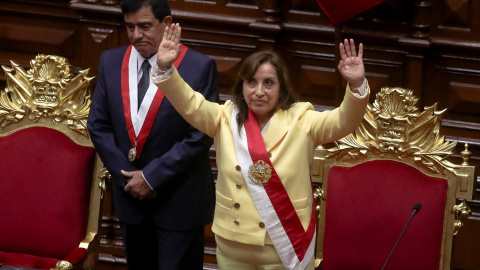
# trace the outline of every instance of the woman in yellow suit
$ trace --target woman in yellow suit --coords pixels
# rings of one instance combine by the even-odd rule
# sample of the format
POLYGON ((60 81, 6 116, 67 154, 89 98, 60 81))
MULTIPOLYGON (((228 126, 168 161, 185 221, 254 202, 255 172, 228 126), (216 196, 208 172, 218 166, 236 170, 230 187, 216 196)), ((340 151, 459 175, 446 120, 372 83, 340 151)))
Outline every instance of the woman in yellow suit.
POLYGON ((182 116, 192 125, 214 139, 218 172, 216 188, 216 206, 213 225, 217 246, 217 261, 220 269, 234 270, 263 269, 313 269, 315 233, 314 203, 310 179, 310 170, 315 147, 342 138, 355 130, 363 118, 368 100, 369 92, 362 59, 363 45, 359 45, 358 56, 353 39, 340 44, 341 59, 338 68, 343 77, 349 82, 341 106, 331 111, 317 112, 310 103, 296 102, 285 66, 278 56, 271 52, 257 52, 243 61, 233 89, 233 101, 226 101, 224 105, 210 102, 194 91, 186 84, 172 65, 181 53, 180 39, 181 29, 178 24, 173 24, 166 29, 157 57, 157 65, 152 68, 152 79, 182 116))

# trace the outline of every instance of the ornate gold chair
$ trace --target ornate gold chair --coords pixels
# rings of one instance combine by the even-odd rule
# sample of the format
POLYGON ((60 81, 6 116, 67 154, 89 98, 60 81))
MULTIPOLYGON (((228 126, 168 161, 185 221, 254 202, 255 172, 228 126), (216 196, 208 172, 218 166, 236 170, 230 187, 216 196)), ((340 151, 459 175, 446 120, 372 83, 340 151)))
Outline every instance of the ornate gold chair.
POLYGON ((0 91, 0 147, 1 151, 0 174, 0 262, 3 266, 8 265, 40 269, 93 269, 98 257, 99 239, 97 235, 101 192, 99 185, 105 174, 102 164, 97 156, 88 134, 86 126, 90 103, 89 84, 92 77, 87 77, 88 70, 82 70, 76 77, 71 73, 70 66, 62 56, 38 55, 31 63, 31 69, 27 71, 12 61, 12 67, 1 66, 5 70, 7 87, 0 91))
POLYGON ((415 106, 418 99, 413 96, 411 91, 399 88, 383 88, 377 95, 373 105, 369 104, 362 123, 355 132, 337 142, 331 149, 320 148, 316 150, 312 179, 322 187, 317 189, 315 196, 320 201, 316 253, 316 265, 321 264, 324 270, 356 269, 407 269, 429 270, 450 269, 453 236, 462 225, 462 220, 472 213, 464 200, 471 199, 474 188, 475 167, 468 165, 469 152, 466 145, 462 155, 465 161, 459 166, 445 160, 451 154, 457 142, 446 141, 440 133, 442 111, 437 111, 437 104, 426 108, 421 113, 415 106), (421 205, 421 209, 413 209, 417 203, 421 205))

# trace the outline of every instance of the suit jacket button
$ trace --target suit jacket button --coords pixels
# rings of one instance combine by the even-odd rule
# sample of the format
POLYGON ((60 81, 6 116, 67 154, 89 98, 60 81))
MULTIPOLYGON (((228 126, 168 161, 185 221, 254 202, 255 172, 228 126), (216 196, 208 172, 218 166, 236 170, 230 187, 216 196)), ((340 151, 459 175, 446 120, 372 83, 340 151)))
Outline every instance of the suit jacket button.
POLYGON ((238 165, 236 165, 236 170, 239 171, 241 170, 241 167, 238 165))
POLYGON ((265 228, 265 224, 262 222, 260 222, 259 225, 260 228, 265 228))
POLYGON ((235 203, 234 206, 234 208, 238 209, 239 207, 240 209, 240 204, 239 203, 235 203))
POLYGON ((239 225, 239 221, 235 220, 234 223, 237 225, 239 225))
POLYGON ((242 185, 240 184, 236 184, 237 189, 241 189, 242 187, 242 185))

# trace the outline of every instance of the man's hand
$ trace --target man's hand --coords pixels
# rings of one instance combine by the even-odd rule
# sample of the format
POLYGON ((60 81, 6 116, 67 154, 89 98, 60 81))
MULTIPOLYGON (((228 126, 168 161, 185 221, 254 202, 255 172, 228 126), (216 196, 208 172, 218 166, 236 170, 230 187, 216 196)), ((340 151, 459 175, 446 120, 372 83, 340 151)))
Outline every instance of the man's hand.
POLYGON ((357 55, 354 40, 351 38, 349 42, 346 38, 344 42, 339 44, 340 52, 341 59, 339 63, 338 68, 343 78, 349 82, 351 88, 356 88, 361 86, 364 80, 365 76, 365 71, 363 61, 362 59, 363 55, 363 45, 361 42, 359 46, 358 57, 357 55))
POLYGON ((157 192, 151 189, 144 178, 140 170, 127 172, 128 171, 121 170, 121 172, 125 177, 130 179, 126 185, 125 184, 124 190, 129 193, 135 198, 137 198, 141 200, 154 198, 157 194, 157 192))
POLYGON ((173 63, 177 60, 180 54, 181 50, 180 40, 181 36, 181 26, 177 23, 173 23, 165 28, 163 36, 162 41, 159 46, 157 54, 157 64, 160 69, 166 69, 170 68, 173 63))

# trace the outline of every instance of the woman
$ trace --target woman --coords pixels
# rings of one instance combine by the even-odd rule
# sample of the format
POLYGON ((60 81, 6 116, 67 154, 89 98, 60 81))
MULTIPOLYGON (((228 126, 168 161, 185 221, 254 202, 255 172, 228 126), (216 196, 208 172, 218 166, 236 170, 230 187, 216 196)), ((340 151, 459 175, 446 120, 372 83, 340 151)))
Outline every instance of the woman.
POLYGON ((179 113, 192 125, 214 139, 218 172, 216 191, 216 206, 213 227, 217 244, 217 261, 220 269, 313 269, 313 258, 315 235, 314 205, 309 173, 315 147, 342 138, 355 130, 363 118, 368 100, 368 91, 362 59, 363 47, 360 43, 358 57, 352 40, 340 44, 341 60, 338 67, 342 75, 349 83, 344 100, 340 107, 328 112, 316 112, 310 103, 295 102, 285 66, 276 54, 269 52, 258 52, 246 58, 242 64, 233 89, 233 101, 226 101, 224 105, 208 102, 199 94, 190 89, 171 65, 180 55, 181 28, 177 23, 166 29, 157 56, 157 64, 152 71, 153 81, 163 92, 179 113))

